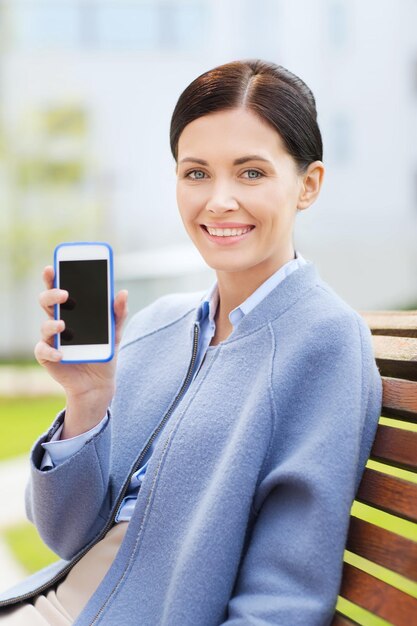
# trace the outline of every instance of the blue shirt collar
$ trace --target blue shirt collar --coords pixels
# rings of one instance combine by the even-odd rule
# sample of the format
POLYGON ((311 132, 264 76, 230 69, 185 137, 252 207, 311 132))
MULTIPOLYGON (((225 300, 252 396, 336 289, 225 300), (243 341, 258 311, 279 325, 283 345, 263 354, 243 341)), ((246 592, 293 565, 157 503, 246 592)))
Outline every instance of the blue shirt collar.
MULTIPOLYGON (((295 249, 295 257, 282 266, 253 292, 247 299, 229 313, 229 319, 234 328, 239 322, 264 297, 270 291, 290 273, 307 262, 305 260, 299 252, 295 249)), ((213 324, 219 300, 218 284, 216 279, 202 299, 198 307, 196 319, 200 324, 208 317, 213 324)))

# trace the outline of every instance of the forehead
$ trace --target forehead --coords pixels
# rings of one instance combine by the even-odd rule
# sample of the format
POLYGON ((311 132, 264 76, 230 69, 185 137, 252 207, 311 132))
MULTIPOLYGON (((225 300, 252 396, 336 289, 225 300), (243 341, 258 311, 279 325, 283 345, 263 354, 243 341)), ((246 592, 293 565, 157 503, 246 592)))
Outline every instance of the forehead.
POLYGON ((286 152, 281 136, 270 124, 251 111, 240 109, 233 109, 224 111, 219 111, 202 116, 191 122, 185 127, 180 136, 178 144, 178 160, 184 157, 194 156, 203 158, 212 156, 217 158, 221 155, 233 158, 244 153, 258 154, 270 159, 282 157, 286 152))

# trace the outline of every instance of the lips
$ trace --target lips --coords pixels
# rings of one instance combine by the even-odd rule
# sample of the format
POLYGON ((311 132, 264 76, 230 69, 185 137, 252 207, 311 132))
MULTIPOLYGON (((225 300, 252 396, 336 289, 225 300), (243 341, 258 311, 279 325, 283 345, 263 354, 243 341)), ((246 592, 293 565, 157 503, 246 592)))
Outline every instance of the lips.
POLYGON ((255 228, 255 226, 249 225, 245 226, 251 226, 250 230, 241 235, 220 236, 212 235, 208 232, 206 225, 201 224, 200 226, 202 231, 207 239, 217 245, 224 246, 232 245, 244 240, 245 238, 250 237, 252 232, 255 228))
POLYGON ((208 226, 209 228, 218 229, 226 229, 230 228, 245 229, 250 228, 250 230, 254 230, 255 226, 250 224, 244 224, 236 225, 238 224, 230 225, 218 225, 218 226, 211 224, 205 225, 207 224, 200 224, 201 227, 207 232, 208 232, 208 226))

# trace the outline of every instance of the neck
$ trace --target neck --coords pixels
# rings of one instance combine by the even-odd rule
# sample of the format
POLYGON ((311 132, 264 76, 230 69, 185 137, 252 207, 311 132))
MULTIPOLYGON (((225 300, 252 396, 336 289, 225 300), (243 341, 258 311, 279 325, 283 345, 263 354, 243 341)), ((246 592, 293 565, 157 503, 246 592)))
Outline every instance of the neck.
POLYGON ((219 301, 215 317, 215 322, 224 328, 232 327, 228 318, 231 311, 243 302, 264 282, 286 263, 295 258, 295 252, 292 245, 290 251, 282 255, 279 261, 268 267, 261 267, 259 265, 252 267, 248 270, 237 272, 231 272, 216 270, 217 280, 219 295, 219 301))

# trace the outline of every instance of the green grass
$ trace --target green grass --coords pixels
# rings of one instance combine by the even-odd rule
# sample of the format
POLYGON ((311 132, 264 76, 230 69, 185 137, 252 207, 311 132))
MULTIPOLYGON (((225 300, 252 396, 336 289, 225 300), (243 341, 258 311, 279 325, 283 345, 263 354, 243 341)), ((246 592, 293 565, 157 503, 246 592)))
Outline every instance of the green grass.
POLYGON ((33 573, 60 558, 47 547, 39 536, 35 527, 28 522, 24 522, 9 528, 4 531, 4 538, 12 552, 21 565, 29 575, 33 573))
POLYGON ((0 397, 0 460, 15 457, 29 452, 36 439, 49 427, 58 411, 64 407, 65 402, 63 397, 56 396, 44 397, 16 398, 0 397))
MULTIPOLYGON (((62 409, 65 404, 64 397, 50 396, 28 398, 0 397, 0 461, 20 455, 28 454, 36 439, 49 427, 58 411, 62 409)), ((3 537, 16 558, 29 575, 59 558, 43 542, 34 526, 27 521, 9 528, 3 531, 3 537)))
POLYGON ((38 362, 32 357, 26 356, 28 357, 4 358, 0 358, 0 367, 2 366, 25 367, 29 367, 38 366, 38 362))

